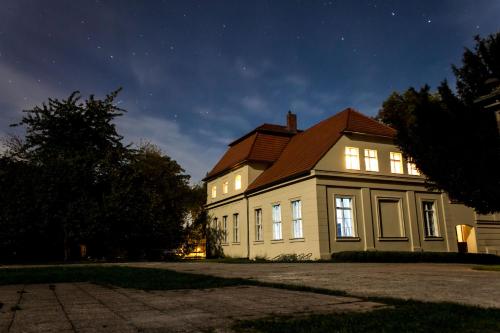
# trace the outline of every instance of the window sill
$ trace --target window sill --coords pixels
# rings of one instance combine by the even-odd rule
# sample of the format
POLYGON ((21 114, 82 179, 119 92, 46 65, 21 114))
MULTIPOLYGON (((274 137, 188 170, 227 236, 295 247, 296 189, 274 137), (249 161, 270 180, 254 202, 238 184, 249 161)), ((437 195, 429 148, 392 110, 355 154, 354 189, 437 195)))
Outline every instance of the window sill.
POLYGON ((409 240, 408 237, 378 237, 377 240, 383 242, 388 241, 407 241, 409 240))
POLYGON ((231 244, 227 243, 221 243, 221 246, 228 246, 231 244))
POLYGON ((443 237, 439 236, 426 236, 425 238, 424 236, 424 241, 443 241, 444 239, 443 237))
POLYGON ((358 242, 362 239, 359 237, 339 237, 335 239, 337 240, 335 241, 340 242, 358 242))
POLYGON ((240 242, 233 242, 230 244, 235 245, 240 245, 240 242))
POLYGON ((271 244, 285 243, 284 242, 284 240, 282 239, 278 239, 280 240, 271 240, 271 244))
POLYGON ((262 240, 257 240, 252 243, 255 245, 259 245, 264 244, 264 241, 262 240))
POLYGON ((288 240, 291 242, 305 242, 305 239, 303 238, 292 238, 288 240))

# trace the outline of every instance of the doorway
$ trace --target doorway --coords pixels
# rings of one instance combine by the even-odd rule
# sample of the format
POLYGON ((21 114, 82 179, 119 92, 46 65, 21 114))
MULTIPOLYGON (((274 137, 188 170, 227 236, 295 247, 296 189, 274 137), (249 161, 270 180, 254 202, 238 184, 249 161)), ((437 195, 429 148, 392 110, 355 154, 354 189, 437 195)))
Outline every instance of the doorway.
POLYGON ((475 228, 471 226, 467 225, 457 225, 456 228, 458 247, 458 252, 463 253, 477 253, 477 248, 475 228))

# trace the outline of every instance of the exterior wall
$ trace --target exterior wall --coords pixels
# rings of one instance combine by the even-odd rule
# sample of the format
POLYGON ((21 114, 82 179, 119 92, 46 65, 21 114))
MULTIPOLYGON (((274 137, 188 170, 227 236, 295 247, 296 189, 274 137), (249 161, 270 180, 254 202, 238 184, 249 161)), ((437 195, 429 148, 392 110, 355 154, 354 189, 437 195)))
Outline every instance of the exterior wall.
POLYGON ((500 255, 500 213, 486 215, 482 215, 474 213, 477 228, 476 230, 477 246, 479 252, 490 253, 500 255))
POLYGON ((209 209, 209 214, 212 219, 217 219, 218 227, 223 230, 222 222, 224 216, 227 216, 227 242, 222 241, 222 246, 225 256, 232 257, 237 257, 241 258, 248 257, 247 240, 247 236, 248 232, 247 227, 247 208, 246 199, 240 196, 236 200, 228 202, 224 204, 214 206, 209 209), (238 213, 239 235, 239 241, 234 243, 233 222, 233 215, 238 213))
POLYGON ((311 253, 312 259, 320 259, 319 240, 320 234, 318 228, 316 193, 315 179, 308 179, 248 197, 249 209, 250 231, 250 258, 261 257, 271 259, 281 254, 307 254, 311 253), (292 226, 292 211, 291 202, 294 200, 301 200, 302 210, 302 218, 303 238, 297 239, 293 239, 292 226), (272 204, 280 204, 281 208, 282 232, 283 240, 273 240, 272 225, 272 204), (263 241, 256 241, 255 210, 262 209, 263 235, 263 241))

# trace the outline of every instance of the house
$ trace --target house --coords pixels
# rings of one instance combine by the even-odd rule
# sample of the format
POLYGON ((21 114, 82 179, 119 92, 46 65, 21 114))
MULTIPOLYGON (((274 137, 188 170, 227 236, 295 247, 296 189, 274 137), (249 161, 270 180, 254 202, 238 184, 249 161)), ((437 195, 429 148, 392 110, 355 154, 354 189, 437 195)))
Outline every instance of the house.
POLYGON ((286 125, 263 124, 230 144, 226 152, 205 178, 208 193, 207 208, 215 226, 223 231, 222 247, 226 256, 252 258, 261 257, 272 258, 284 254, 310 255, 314 259, 328 259, 334 251, 400 251, 483 252, 500 254, 500 215, 480 215, 464 205, 451 201, 445 193, 426 189, 423 176, 411 161, 407 161, 392 141, 396 131, 352 109, 347 109, 303 131, 297 129, 297 115, 288 112, 286 125))

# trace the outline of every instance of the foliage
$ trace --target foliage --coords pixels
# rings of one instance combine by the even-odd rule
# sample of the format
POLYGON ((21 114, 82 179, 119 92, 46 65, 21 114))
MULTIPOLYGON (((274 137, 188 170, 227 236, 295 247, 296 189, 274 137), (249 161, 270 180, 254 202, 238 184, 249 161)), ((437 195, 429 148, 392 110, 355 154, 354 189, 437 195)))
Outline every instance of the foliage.
POLYGON ((461 67, 453 67, 457 82, 457 94, 453 93, 446 81, 441 84, 436 92, 431 92, 429 87, 425 86, 419 90, 411 88, 402 93, 394 92, 384 103, 377 117, 381 121, 394 127, 398 131, 396 142, 406 156, 411 158, 426 176, 429 188, 447 191, 451 198, 474 208, 480 213, 500 212, 500 174, 497 169, 500 164, 500 138, 493 112, 474 102, 492 89, 486 85, 486 79, 500 76, 500 32, 485 39, 477 37, 474 50, 465 49, 461 67))
POLYGON ((132 257, 147 257, 178 246, 184 237, 183 223, 188 206, 191 190, 188 183, 189 178, 178 164, 152 145, 147 144, 135 149, 123 145, 114 123, 116 117, 123 115, 125 111, 116 107, 114 101, 119 91, 115 91, 101 100, 91 96, 82 103, 77 91, 65 100, 51 99, 42 105, 26 111, 21 121, 14 126, 23 126, 26 131, 25 139, 13 138, 7 142, 8 150, 0 159, 0 260, 66 260, 79 258, 81 244, 88 248, 87 254, 95 258, 123 256, 132 257))

